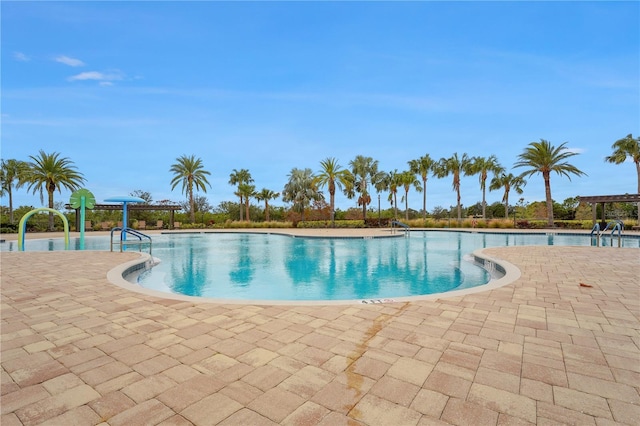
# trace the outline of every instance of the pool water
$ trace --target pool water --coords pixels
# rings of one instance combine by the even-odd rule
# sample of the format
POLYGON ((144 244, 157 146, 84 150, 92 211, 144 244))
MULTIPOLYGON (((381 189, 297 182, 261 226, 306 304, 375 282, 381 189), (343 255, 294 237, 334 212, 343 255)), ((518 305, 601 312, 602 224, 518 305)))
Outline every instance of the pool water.
MULTIPOLYGON (((471 253, 480 248, 501 246, 542 245, 568 245, 587 246, 595 244, 590 235, 477 233, 441 231, 433 232, 412 231, 410 238, 309 238, 270 234, 232 233, 173 234, 153 236, 153 256, 161 260, 160 264, 136 276, 136 280, 141 286, 166 292, 205 297, 246 300, 377 300, 438 293, 486 284, 492 278, 486 270, 468 260, 471 253)), ((62 240, 27 240, 25 250, 60 250, 64 248, 62 240)), ((87 237, 84 244, 87 250, 109 250, 109 237, 87 237)), ((640 238, 623 237, 623 247, 640 247, 640 238)), ((602 237, 600 245, 617 245, 617 239, 602 237)), ((79 249, 79 240, 71 240, 71 248, 79 249)), ((2 250, 12 249, 8 243, 2 243, 2 250)))
POLYGON ((197 296, 232 299, 287 300, 320 300, 379 299, 444 292, 463 286, 472 286, 486 283, 491 279, 485 270, 463 260, 464 251, 459 250, 458 245, 441 234, 435 250, 427 249, 427 239, 405 238, 348 239, 344 238, 297 238, 279 235, 241 234, 204 235, 173 237, 167 246, 154 248, 154 256, 163 260, 159 265, 141 274, 137 279, 140 285, 158 290, 197 296))

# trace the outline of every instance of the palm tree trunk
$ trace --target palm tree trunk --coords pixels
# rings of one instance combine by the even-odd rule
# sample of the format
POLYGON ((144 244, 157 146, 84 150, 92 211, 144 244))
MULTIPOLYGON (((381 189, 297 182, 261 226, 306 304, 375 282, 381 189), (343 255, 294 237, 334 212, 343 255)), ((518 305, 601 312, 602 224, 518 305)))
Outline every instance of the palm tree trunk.
POLYGON ((243 208, 242 210, 243 202, 243 197, 241 196, 238 198, 240 199, 239 204, 239 220, 242 221, 243 221, 243 208))
POLYGON ((461 196, 460 191, 461 190, 457 189, 457 215, 458 223, 462 222, 461 221, 461 205, 460 200, 461 202, 461 196))
MULTIPOLYGON (((55 208, 54 207, 54 190, 50 188, 48 188, 48 207, 51 209, 55 208)), ((52 212, 49 212, 48 222, 49 230, 50 231, 54 231, 54 217, 52 212)))
POLYGON ((265 200, 265 218, 266 222, 269 222, 269 209, 268 202, 269 201, 265 200))
MULTIPOLYGON (((189 195, 190 215, 190 219, 191 223, 195 223, 195 206, 192 189, 190 189, 189 191, 189 195)), ((125 227, 128 225, 124 224, 122 225, 125 227)))
POLYGON ((405 193, 405 219, 407 222, 409 218, 408 215, 408 190, 406 190, 405 193))
POLYGON ((483 220, 486 219, 486 187, 483 183, 482 188, 482 216, 483 220))
POLYGON ((548 226, 552 228, 554 224, 553 211, 553 203, 551 194, 550 183, 550 173, 544 171, 543 176, 545 184, 545 193, 547 206, 547 210, 548 226))
POLYGON ((509 192, 507 191, 505 191, 505 219, 508 219, 509 217, 508 207, 509 205, 508 201, 509 197, 508 196, 509 192))
POLYGON ((249 197, 247 197, 245 201, 246 211, 246 221, 248 222, 250 221, 249 206, 249 197))
POLYGON ((394 201, 394 219, 397 220, 397 194, 395 191, 393 195, 394 201))
POLYGON ((335 195, 335 189, 332 193, 330 190, 330 205, 331 213, 330 211, 331 221, 331 227, 334 228, 335 228, 335 213, 334 209, 335 195))
POLYGON ((7 193, 8 191, 9 210, 9 214, 10 218, 9 219, 11 224, 15 223, 14 222, 13 206, 12 197, 12 192, 10 187, 9 186, 7 193))
POLYGON ((427 180, 425 177, 423 180, 423 220, 426 220, 426 212, 427 188, 427 180))
MULTIPOLYGON (((638 179, 638 192, 640 195, 640 162, 636 162, 636 167, 638 179)), ((640 202, 638 202, 637 205, 638 221, 638 225, 640 225, 640 202)))

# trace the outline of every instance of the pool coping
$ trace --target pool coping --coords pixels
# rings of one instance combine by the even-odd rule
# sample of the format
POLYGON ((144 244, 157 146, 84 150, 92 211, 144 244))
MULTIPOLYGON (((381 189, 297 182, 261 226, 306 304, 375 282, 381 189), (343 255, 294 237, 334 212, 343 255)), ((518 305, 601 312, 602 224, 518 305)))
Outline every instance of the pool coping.
MULTIPOLYGON (((396 303, 423 300, 432 300, 457 297, 486 291, 502 287, 512 283, 521 277, 521 270, 506 260, 496 258, 483 253, 484 249, 478 249, 471 254, 474 263, 491 273, 495 269, 499 270, 501 277, 491 279, 488 283, 473 287, 431 294, 399 297, 374 299, 309 300, 283 300, 261 299, 232 299, 191 296, 165 292, 147 288, 128 280, 124 277, 142 270, 153 267, 154 257, 146 253, 140 253, 140 258, 120 265, 108 271, 107 278, 112 284, 128 290, 146 295, 172 300, 221 304, 276 305, 305 305, 303 306, 371 304, 396 303)), ((365 238, 363 237, 342 237, 346 238, 365 238)))

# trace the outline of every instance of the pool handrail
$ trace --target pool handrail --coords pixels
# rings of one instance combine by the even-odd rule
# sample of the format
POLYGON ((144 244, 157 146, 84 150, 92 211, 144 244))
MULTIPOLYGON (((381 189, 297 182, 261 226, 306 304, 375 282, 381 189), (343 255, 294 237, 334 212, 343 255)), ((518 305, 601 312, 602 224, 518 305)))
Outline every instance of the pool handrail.
POLYGON ((392 233, 396 232, 395 231, 395 227, 398 226, 404 228, 405 236, 409 236, 410 229, 409 225, 408 225, 397 220, 392 220, 391 223, 392 233))
POLYGON ((621 236, 621 233, 624 228, 624 224, 623 221, 619 220, 614 221, 616 222, 610 222, 615 224, 612 229, 611 235, 613 236, 616 230, 618 231, 618 236, 621 236))
POLYGON ((128 227, 115 227, 111 229, 110 234, 110 251, 113 251, 113 247, 114 243, 113 236, 114 232, 120 231, 120 252, 124 252, 124 246, 129 245, 139 245, 140 247, 144 244, 149 244, 149 253, 151 256, 152 250, 152 238, 148 235, 128 227), (126 235, 129 234, 137 238, 137 241, 126 241, 126 235))

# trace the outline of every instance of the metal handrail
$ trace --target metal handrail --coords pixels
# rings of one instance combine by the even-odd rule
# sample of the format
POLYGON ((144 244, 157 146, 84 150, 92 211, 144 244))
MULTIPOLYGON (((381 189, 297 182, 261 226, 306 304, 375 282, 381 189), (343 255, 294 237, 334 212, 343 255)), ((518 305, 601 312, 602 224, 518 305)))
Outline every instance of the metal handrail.
POLYGON ((408 225, 396 220, 392 220, 394 221, 391 221, 391 225, 392 233, 395 233, 395 227, 398 226, 404 228, 405 235, 406 237, 410 236, 410 228, 408 225))
POLYGON ((120 244, 120 252, 123 252, 126 245, 130 244, 140 246, 140 252, 143 244, 149 244, 149 254, 152 255, 152 238, 148 235, 128 227, 115 227, 111 229, 110 236, 110 251, 113 251, 114 241, 113 235, 115 231, 120 231, 120 242, 115 244, 120 244), (126 241, 126 235, 129 234, 137 238, 137 241, 126 241))
POLYGON ((616 230, 618 231, 618 235, 620 236, 622 231, 624 228, 624 223, 620 220, 616 220, 615 224, 612 230, 611 235, 612 235, 612 237, 616 230))

